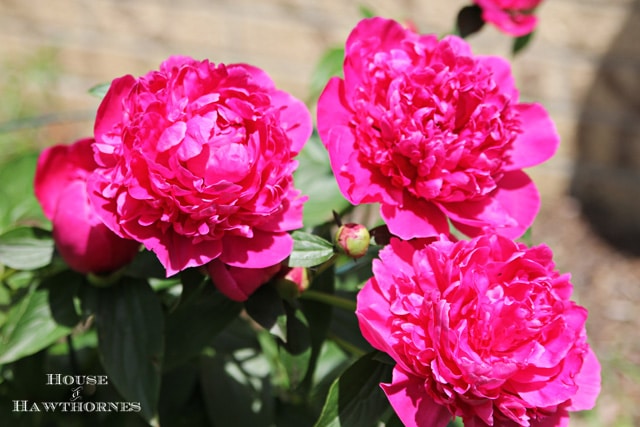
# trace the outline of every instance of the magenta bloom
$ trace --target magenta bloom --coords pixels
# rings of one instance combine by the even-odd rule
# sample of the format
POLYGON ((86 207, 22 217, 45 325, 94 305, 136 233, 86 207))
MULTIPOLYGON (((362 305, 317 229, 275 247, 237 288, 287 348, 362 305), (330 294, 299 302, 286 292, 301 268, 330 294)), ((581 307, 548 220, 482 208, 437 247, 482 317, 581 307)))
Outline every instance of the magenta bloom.
POLYGON ((140 244, 132 240, 120 238, 105 226, 94 212, 87 194, 87 178, 96 167, 91 146, 93 139, 82 139, 71 145, 58 145, 45 149, 38 158, 34 184, 35 194, 47 218, 52 221, 52 231, 57 250, 68 265, 73 269, 82 273, 107 273, 117 270, 132 261, 139 249, 140 244))
POLYGON ((474 56, 465 40, 452 36, 439 41, 432 35, 421 36, 391 20, 374 18, 361 21, 347 39, 344 64, 344 79, 332 78, 318 101, 318 128, 320 136, 329 152, 332 167, 342 193, 353 204, 381 202, 381 213, 391 232, 404 239, 432 236, 448 232, 448 217, 458 229, 472 236, 488 228, 509 237, 519 237, 531 224, 539 208, 539 195, 533 183, 521 169, 538 164, 552 156, 559 142, 556 130, 546 111, 540 105, 520 103, 508 63, 497 57, 474 56))
POLYGON ((462 417, 466 427, 506 426, 559 427, 568 425, 568 412, 593 408, 600 389, 600 365, 588 344, 585 329, 587 311, 570 300, 572 285, 568 274, 561 275, 555 270, 550 249, 544 245, 529 248, 499 235, 489 235, 455 242, 444 239, 418 239, 408 242, 395 239, 380 252, 380 260, 374 261, 373 275, 358 295, 357 314, 363 336, 376 348, 389 354, 396 362, 391 383, 380 385, 405 426, 444 427, 453 415, 462 417))
POLYGON ((188 267, 203 265, 215 259, 232 266, 248 268, 264 268, 278 263, 289 256, 293 243, 287 232, 302 226, 302 211, 304 199, 294 187, 292 174, 297 166, 294 156, 299 152, 311 133, 311 118, 304 104, 287 93, 275 88, 273 82, 263 71, 245 64, 217 65, 184 57, 172 57, 161 64, 160 69, 137 79, 129 75, 114 80, 98 111, 95 125, 96 159, 101 167, 94 174, 90 183, 90 194, 100 216, 107 226, 119 235, 139 241, 156 254, 170 276, 188 267))
POLYGON ((482 10, 482 16, 483 20, 496 26, 500 31, 517 37, 531 33, 537 24, 537 18, 533 13, 535 9, 543 0, 473 0, 482 10))

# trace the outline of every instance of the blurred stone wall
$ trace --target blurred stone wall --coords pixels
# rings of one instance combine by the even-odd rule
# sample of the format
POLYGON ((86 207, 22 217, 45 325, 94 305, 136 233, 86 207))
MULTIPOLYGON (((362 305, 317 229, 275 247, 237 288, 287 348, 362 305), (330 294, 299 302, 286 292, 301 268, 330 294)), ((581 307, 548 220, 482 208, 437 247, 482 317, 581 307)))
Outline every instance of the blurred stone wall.
MULTIPOLYGON (((183 0, 0 0, 0 64, 30 55, 43 48, 52 49, 60 72, 51 100, 43 114, 59 112, 84 112, 85 119, 57 127, 51 139, 70 140, 91 132, 91 117, 99 101, 87 94, 87 88, 126 73, 140 75, 155 67, 168 55, 180 54, 222 62, 248 62, 265 69, 280 87, 303 99, 307 98, 309 80, 315 64, 325 49, 342 43, 360 17, 359 4, 363 4, 378 14, 402 20, 410 19, 423 32, 443 33, 451 30, 457 11, 470 0, 372 0, 359 2, 340 0, 183 0)), ((640 164, 640 145, 638 141, 638 71, 640 67, 637 0, 546 0, 539 9, 540 25, 532 43, 512 64, 523 99, 543 103, 554 119, 562 138, 560 150, 552 160, 530 171, 544 195, 550 201, 567 193, 578 164, 588 164, 578 172, 597 182, 574 181, 574 194, 582 198, 600 192, 610 196, 611 188, 598 186, 599 178, 623 168, 627 171, 622 197, 630 190, 638 197, 637 171, 640 164), (603 71, 615 80, 615 89, 595 88, 603 71), (578 138, 590 134, 596 141, 578 145, 578 138), (630 110, 621 95, 634 99, 635 113, 630 110), (624 35, 631 27, 636 29, 630 37, 624 35), (584 122, 597 124, 586 130, 584 122), (633 143, 625 142, 625 138, 635 138, 633 143), (627 147, 620 152, 615 144, 627 147)), ((488 27, 469 39, 476 52, 509 55, 510 39, 488 27)))

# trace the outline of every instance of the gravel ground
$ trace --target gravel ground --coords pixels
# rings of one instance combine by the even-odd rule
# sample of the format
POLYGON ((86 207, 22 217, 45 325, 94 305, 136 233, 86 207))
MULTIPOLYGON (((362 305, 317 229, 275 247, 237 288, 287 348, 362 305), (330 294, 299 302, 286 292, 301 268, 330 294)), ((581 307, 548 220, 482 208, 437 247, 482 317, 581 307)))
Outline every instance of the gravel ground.
POLYGON ((569 196, 551 200, 543 200, 543 206, 535 225, 533 239, 535 243, 544 242, 552 248, 557 267, 562 272, 571 272, 575 290, 574 298, 589 311, 587 327, 590 342, 599 358, 603 368, 603 388, 595 410, 588 414, 582 414, 572 420, 572 426, 604 426, 623 427, 640 425, 640 322, 637 309, 640 305, 640 257, 622 253, 599 237, 581 213, 579 204, 569 196))

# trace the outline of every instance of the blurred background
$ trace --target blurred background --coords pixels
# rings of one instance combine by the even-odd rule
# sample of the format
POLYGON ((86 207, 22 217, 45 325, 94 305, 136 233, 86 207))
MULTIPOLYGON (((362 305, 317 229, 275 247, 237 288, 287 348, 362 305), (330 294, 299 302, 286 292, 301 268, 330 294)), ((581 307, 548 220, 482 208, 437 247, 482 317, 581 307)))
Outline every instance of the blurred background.
MULTIPOLYGON (((534 243, 546 242, 553 250, 559 271, 572 273, 576 301, 589 309, 588 334, 603 366, 603 390, 595 410, 572 417, 571 426, 640 426, 640 187, 640 0, 545 0, 537 12, 541 22, 530 45, 512 61, 514 73, 523 100, 543 103, 553 118, 563 141, 555 158, 529 171, 541 190, 543 206, 533 230, 534 243)), ((421 32, 445 33, 452 29, 458 10, 471 0, 320 0, 180 0, 0 0, 0 165, 20 153, 58 143, 69 143, 91 134, 93 117, 100 100, 87 92, 92 87, 124 74, 143 75, 173 53, 224 63, 246 62, 267 70, 279 87, 306 101, 310 99, 310 82, 315 66, 326 49, 341 45, 360 18, 360 5, 383 17, 412 21, 421 32)), ((490 26, 468 39, 476 53, 510 56, 511 40, 490 26)))

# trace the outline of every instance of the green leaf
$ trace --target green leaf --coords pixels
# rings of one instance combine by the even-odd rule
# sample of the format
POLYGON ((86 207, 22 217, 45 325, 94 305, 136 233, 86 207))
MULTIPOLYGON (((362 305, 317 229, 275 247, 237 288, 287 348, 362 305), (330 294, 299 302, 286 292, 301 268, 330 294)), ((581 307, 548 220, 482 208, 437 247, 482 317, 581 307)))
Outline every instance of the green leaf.
MULTIPOLYGON (((183 280, 183 292, 180 303, 177 308, 166 317, 165 337, 166 341, 164 368, 167 372, 201 353, 224 328, 239 315, 243 305, 229 299, 216 290, 215 286, 207 279, 197 283, 196 278, 186 277, 183 280)), ((191 275, 184 271, 182 275, 191 275)))
POLYGON ((89 94, 96 97, 100 99, 104 98, 104 97, 108 91, 111 85, 111 83, 101 83, 103 84, 98 84, 92 87, 88 90, 89 94))
POLYGON ((66 271, 44 281, 38 288, 34 286, 18 303, 11 308, 0 333, 0 364, 5 364, 35 353, 47 347, 59 339, 71 333, 72 329, 79 320, 74 307, 73 298, 78 288, 82 283, 82 277, 70 271, 66 271))
POLYGON ((166 279, 166 271, 164 267, 160 262, 154 253, 145 249, 139 252, 134 259, 125 269, 124 274, 127 275, 138 278, 151 278, 166 279))
POLYGON ((512 53, 514 56, 516 55, 524 49, 531 41, 533 37, 534 33, 534 31, 522 36, 514 38, 513 41, 512 49, 512 53))
MULTIPOLYGON (((371 345, 363 338, 356 315, 354 311, 340 310, 335 310, 333 314, 330 329, 332 339, 336 339, 343 344, 348 344, 347 348, 359 349, 361 354, 372 350, 371 345)), ((346 299, 352 299, 355 303, 355 297, 356 293, 336 292, 336 294, 346 299)))
POLYGON ((457 15, 456 28, 457 34, 464 38, 481 30, 485 23, 482 17, 482 9, 477 5, 470 5, 462 8, 457 15))
POLYGON ((371 246, 367 254, 363 257, 356 260, 346 257, 341 257, 336 263, 336 288, 345 291, 356 291, 360 289, 363 284, 372 277, 372 261, 378 257, 379 247, 371 246))
POLYGON ((22 227, 6 232, 0 236, 0 263, 17 270, 34 270, 46 266, 51 262, 54 251, 54 243, 50 233, 41 229, 29 227, 22 227))
POLYGON ((254 332, 250 330, 246 322, 237 321, 218 336, 214 345, 216 353, 212 356, 202 358, 201 365, 200 381, 210 421, 217 426, 239 426, 265 427, 273 425, 275 398, 270 379, 270 364, 261 350, 254 332))
POLYGON ((343 75, 344 47, 334 47, 326 51, 320 59, 311 76, 310 83, 310 103, 316 100, 324 89, 329 79, 335 76, 341 77, 343 75))
POLYGON ((404 427, 404 425, 395 412, 393 412, 389 420, 385 423, 385 427, 404 427))
POLYGON ((352 361, 335 341, 325 340, 320 352, 313 376, 312 387, 310 395, 310 405, 320 413, 329 391, 330 387, 333 383, 350 365, 352 361))
POLYGON ((319 265, 330 259, 334 254, 334 248, 332 243, 318 236, 308 233, 300 231, 295 231, 292 235, 294 242, 294 247, 289 259, 289 266, 294 267, 311 267, 319 265))
POLYGON ((279 368, 286 373, 287 379, 285 387, 292 389, 302 382, 307 372, 311 355, 310 333, 308 323, 303 313, 288 302, 282 299, 273 284, 267 284, 259 288, 245 303, 246 312, 254 320, 279 340, 277 349, 279 368))
POLYGON ((164 342, 163 335, 164 323, 160 302, 148 284, 142 280, 130 278, 125 278, 118 284, 108 288, 96 289, 97 297, 97 308, 96 319, 98 331, 98 349, 103 366, 114 386, 127 401, 140 402, 141 414, 147 421, 151 421, 157 417, 157 402, 159 394, 164 342))
POLYGON ((191 364, 185 364, 163 375, 159 403, 160 426, 206 426, 206 416, 200 393, 196 393, 200 369, 197 364, 189 363, 191 364))
POLYGON ((297 355, 307 351, 310 346, 310 335, 308 322, 302 311, 285 301, 286 320, 287 340, 284 342, 284 346, 288 352, 294 355, 297 355))
POLYGON ((372 9, 364 5, 360 5, 359 8, 360 15, 364 18, 371 18, 376 16, 372 9))
POLYGON ((301 310, 295 308, 285 302, 285 306, 287 314, 287 341, 280 346, 280 358, 287 374, 289 382, 289 387, 292 389, 302 383, 308 371, 310 364, 312 352, 310 332, 307 320, 301 310))
POLYGON ((33 283, 34 279, 39 273, 36 271, 16 271, 4 279, 4 283, 10 290, 15 291, 29 287, 33 283))
MULTIPOLYGON (((299 300, 301 309, 304 314, 309 326, 312 353, 310 357, 309 366, 306 377, 303 382, 303 386, 309 391, 313 384, 313 379, 317 364, 330 327, 333 311, 333 307, 327 305, 322 302, 311 300, 299 300)), ((329 267, 314 278, 309 289, 314 291, 331 294, 335 291, 335 283, 334 266, 329 267)))
POLYGON ((305 226, 314 226, 332 219, 332 211, 340 212, 351 204, 343 196, 338 186, 332 171, 327 151, 315 132, 297 157, 299 165, 294 174, 296 186, 309 198, 304 207, 303 220, 305 226))
POLYGON ((376 352, 372 352, 360 358, 341 375, 332 385, 320 417, 315 425, 317 427, 370 427, 376 425, 389 406, 388 400, 379 386, 380 382, 389 382, 391 378, 392 367, 374 360, 376 352))
POLYGON ((528 246, 532 246, 533 244, 533 227, 529 227, 525 232, 518 240, 518 241, 523 243, 527 245, 528 246))
POLYGON ((280 339, 284 342, 287 342, 287 313, 285 310, 285 303, 281 298, 276 289, 273 285, 268 284, 258 288, 245 302, 245 308, 248 315, 261 326, 280 339))
POLYGON ((40 206, 34 194, 33 181, 38 157, 38 153, 28 153, 11 159, 0 166, 0 201, 0 233, 19 226, 48 226, 49 222, 44 216, 40 206))

